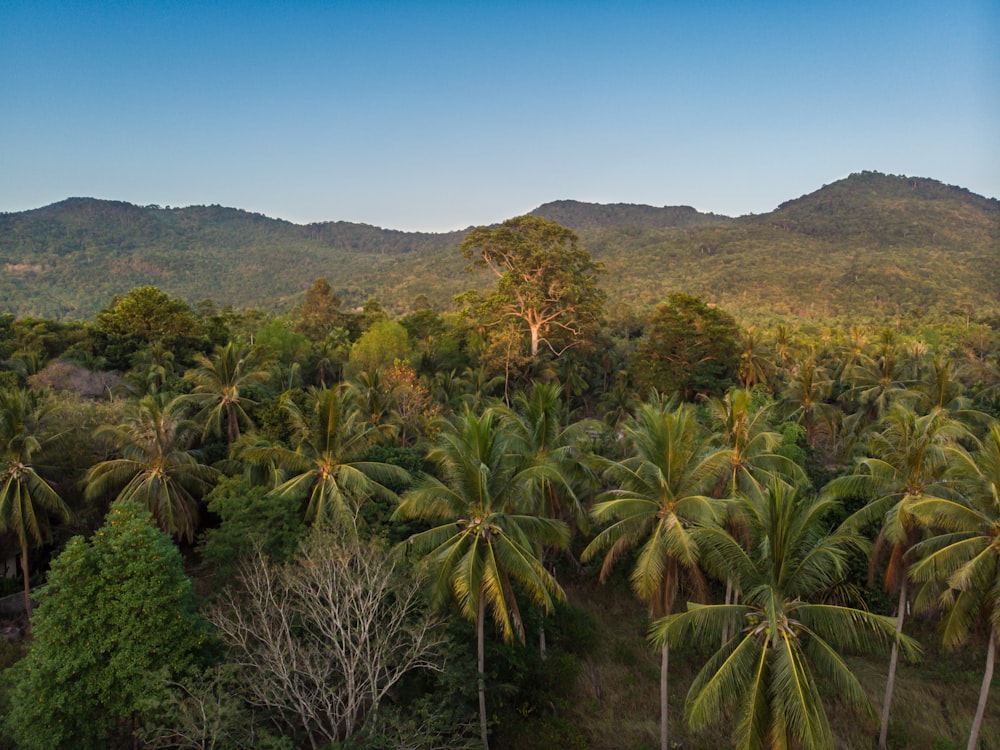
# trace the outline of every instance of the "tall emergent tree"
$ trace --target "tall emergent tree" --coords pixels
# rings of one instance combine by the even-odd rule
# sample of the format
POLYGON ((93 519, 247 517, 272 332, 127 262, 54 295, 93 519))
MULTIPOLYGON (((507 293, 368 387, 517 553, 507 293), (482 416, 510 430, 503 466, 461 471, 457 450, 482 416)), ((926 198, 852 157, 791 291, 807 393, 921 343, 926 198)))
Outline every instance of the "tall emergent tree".
POLYGON ((84 750, 131 746, 128 740, 150 709, 154 709, 166 694, 168 682, 194 665, 207 637, 178 548, 153 525, 150 514, 132 501, 118 501, 113 505, 104 524, 90 540, 75 536, 52 564, 47 586, 40 593, 31 651, 11 671, 10 707, 4 726, 20 748, 28 749, 77 748, 84 750))
POLYGON ((114 297, 106 308, 98 313, 95 334, 99 350, 113 368, 127 369, 131 356, 143 349, 158 343, 174 353, 178 360, 182 360, 203 343, 201 325, 188 304, 179 299, 173 298, 154 286, 143 286, 132 290, 125 295, 114 297))
POLYGON ((543 343, 557 353, 578 343, 587 328, 595 324, 604 304, 605 293, 597 287, 597 276, 605 271, 602 265, 591 260, 589 253, 579 248, 577 235, 555 222, 535 216, 527 215, 510 219, 496 227, 477 227, 470 231, 461 245, 463 256, 475 266, 489 269, 499 278, 496 290, 487 297, 471 294, 466 298, 490 326, 513 320, 524 326, 530 336, 530 355, 534 359, 543 343))
POLYGON ((427 456, 438 467, 440 478, 429 476, 405 495, 393 519, 419 519, 435 525, 429 530, 413 535, 405 544, 418 554, 425 555, 432 569, 432 586, 439 606, 454 596, 464 616, 476 624, 477 640, 480 725, 483 747, 488 748, 487 718, 485 700, 485 624, 488 608, 505 641, 525 640, 523 619, 514 591, 515 583, 547 612, 553 609, 553 600, 564 596, 560 587, 538 558, 543 547, 564 547, 570 534, 565 522, 536 516, 526 510, 543 479, 559 480, 552 466, 527 464, 514 450, 515 437, 491 410, 479 416, 469 412, 444 427, 437 445, 427 456))
POLYGON ((65 519, 69 517, 69 508, 48 483, 38 475, 32 464, 32 457, 40 448, 47 412, 32 392, 19 389, 0 390, 0 531, 9 531, 17 537, 21 551, 21 564, 24 581, 24 603, 30 629, 31 612, 28 554, 29 540, 39 544, 43 540, 44 515, 40 524, 39 510, 51 512, 65 519))

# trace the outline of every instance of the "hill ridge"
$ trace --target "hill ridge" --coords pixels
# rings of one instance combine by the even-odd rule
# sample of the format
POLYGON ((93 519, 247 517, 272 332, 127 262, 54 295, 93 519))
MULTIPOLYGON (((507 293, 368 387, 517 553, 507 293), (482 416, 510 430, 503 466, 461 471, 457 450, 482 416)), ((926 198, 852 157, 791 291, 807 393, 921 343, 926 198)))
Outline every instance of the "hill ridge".
MULTIPOLYGON (((531 213, 553 219, 578 232, 583 247, 610 269, 603 282, 613 299, 640 306, 652 305, 677 289, 695 293, 739 313, 769 312, 805 316, 920 314, 971 305, 984 310, 1000 310, 1000 201, 930 179, 860 172, 783 203, 772 212, 733 218, 681 206, 654 207, 642 204, 598 204, 566 199, 544 203, 531 213)), ((278 308, 295 302, 318 276, 325 276, 347 304, 357 304, 373 294, 391 309, 403 312, 416 294, 426 294, 443 308, 457 292, 491 282, 466 272, 458 247, 465 230, 444 233, 410 232, 345 221, 300 224, 218 204, 182 207, 140 206, 123 201, 74 197, 40 208, 0 214, 0 308, 19 314, 88 319, 114 295, 143 284, 154 284, 192 302, 210 297, 221 304, 278 308)))

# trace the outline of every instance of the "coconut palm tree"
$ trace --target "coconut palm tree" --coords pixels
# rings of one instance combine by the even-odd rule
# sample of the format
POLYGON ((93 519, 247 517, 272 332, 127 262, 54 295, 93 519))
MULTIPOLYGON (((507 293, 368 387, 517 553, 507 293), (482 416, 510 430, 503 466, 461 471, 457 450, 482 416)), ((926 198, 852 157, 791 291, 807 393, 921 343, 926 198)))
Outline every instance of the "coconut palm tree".
POLYGON ((883 338, 873 354, 861 354, 849 373, 852 386, 845 391, 844 398, 858 407, 854 417, 863 426, 872 423, 886 414, 893 403, 900 397, 908 393, 908 389, 912 382, 908 377, 906 359, 901 354, 893 339, 887 332, 883 332, 883 338))
MULTIPOLYGON (((884 573, 886 591, 898 591, 897 631, 902 633, 908 602, 908 551, 921 540, 923 532, 911 509, 914 502, 931 497, 949 497, 952 493, 944 476, 950 465, 964 454, 958 440, 969 437, 967 429, 944 409, 936 408, 926 415, 918 415, 901 402, 892 405, 879 424, 880 429, 869 437, 862 457, 851 474, 832 480, 824 489, 824 495, 833 498, 867 498, 869 502, 845 521, 847 527, 859 529, 876 523, 880 527, 872 558, 873 567, 885 552, 887 558, 884 573)), ((899 649, 893 644, 883 706, 879 745, 884 749, 887 741, 888 725, 899 649)))
POLYGON ((654 622, 650 632, 653 643, 674 645, 694 641, 710 643, 726 631, 732 634, 696 677, 689 690, 685 706, 688 723, 696 730, 732 717, 735 723, 734 743, 737 748, 794 748, 820 750, 836 746, 823 703, 824 694, 836 697, 853 707, 870 710, 866 693, 838 652, 843 649, 870 650, 900 643, 908 655, 916 654, 916 643, 895 633, 891 619, 836 603, 830 596, 843 583, 851 555, 867 546, 860 536, 843 530, 827 534, 827 516, 835 506, 835 501, 800 498, 795 489, 779 481, 736 500, 749 536, 749 544, 742 544, 720 527, 702 527, 691 532, 702 551, 702 565, 719 575, 732 575, 745 595, 739 604, 695 605, 654 622))
POLYGON ((728 463, 724 477, 726 485, 724 493, 732 497, 755 486, 759 487, 769 476, 779 476, 793 484, 806 482, 805 472, 793 461, 775 452, 783 443, 782 436, 770 429, 769 415, 777 403, 756 405, 751 391, 733 388, 723 397, 715 397, 708 400, 707 408, 715 442, 727 452, 728 463))
POLYGON ((16 536, 20 545, 22 574, 24 579, 24 603, 30 629, 31 614, 28 548, 30 541, 40 545, 46 534, 45 513, 52 513, 65 520, 69 520, 70 510, 52 487, 37 473, 32 463, 34 455, 40 450, 50 413, 31 391, 16 389, 0 390, 0 529, 16 536))
POLYGON ((831 393, 833 382, 826 368, 819 364, 815 356, 811 355, 804 358, 795 364, 790 372, 791 376, 782 396, 782 401, 791 418, 803 423, 807 441, 812 447, 816 445, 816 428, 818 420, 824 417, 829 408, 826 400, 831 393))
POLYGON ((954 476, 963 483, 961 491, 949 498, 926 497, 914 502, 909 510, 915 517, 939 533, 915 546, 913 553, 918 560, 911 568, 910 575, 914 581, 924 583, 916 599, 917 610, 939 606, 944 610, 943 640, 946 647, 954 648, 966 642, 973 627, 984 620, 989 624, 987 659, 978 703, 969 738, 968 750, 976 750, 986 707, 1000 633, 1000 424, 993 422, 979 450, 971 457, 963 457, 955 465, 954 476))
MULTIPOLYGON (((516 438, 514 450, 527 461, 537 465, 552 467, 560 480, 542 479, 537 490, 530 499, 533 503, 532 512, 540 516, 562 520, 573 530, 578 530, 585 534, 589 532, 589 522, 586 510, 577 491, 588 484, 596 483, 596 479, 586 460, 589 454, 584 447, 589 441, 587 430, 595 429, 596 423, 585 421, 564 425, 563 388, 560 384, 535 383, 527 393, 521 391, 514 395, 513 408, 498 407, 498 411, 516 438)), ((545 626, 539 629, 539 646, 542 659, 546 657, 545 626)), ((548 564, 550 558, 547 550, 541 550, 542 564, 548 564)))
POLYGON ((394 500, 395 494, 383 483, 405 483, 410 477, 404 469, 381 462, 364 460, 364 455, 379 433, 377 428, 369 424, 349 402, 344 388, 310 388, 307 392, 305 409, 301 409, 291 398, 285 398, 283 405, 293 426, 293 448, 277 445, 253 445, 243 450, 243 456, 250 462, 269 471, 279 470, 285 478, 272 492, 281 495, 300 495, 308 498, 305 516, 307 521, 319 525, 329 522, 349 528, 356 528, 359 505, 372 495, 394 500))
POLYGON ((217 470, 200 462, 198 452, 190 448, 199 433, 198 426, 187 418, 187 406, 180 397, 169 401, 162 395, 150 395, 128 405, 122 425, 103 425, 97 432, 97 436, 109 439, 121 457, 99 462, 88 471, 85 478, 87 500, 96 500, 104 497, 110 492, 117 491, 116 499, 137 501, 150 512, 163 531, 176 537, 192 541, 198 518, 198 501, 218 478, 217 470))
POLYGON ((176 366, 174 354, 170 347, 162 341, 154 341, 148 346, 137 352, 129 358, 131 367, 126 377, 131 391, 137 396, 152 395, 161 392, 174 377, 176 372, 176 366))
POLYGON ((585 462, 586 454, 584 447, 589 441, 587 429, 596 429, 596 424, 585 420, 564 426, 563 387, 558 384, 535 383, 528 392, 519 392, 514 396, 512 408, 500 407, 496 412, 503 418, 517 440, 515 447, 516 452, 534 463, 553 467, 560 477, 559 481, 543 481, 540 491, 531 498, 536 504, 531 510, 538 515, 563 520, 570 526, 585 533, 589 532, 589 522, 586 510, 573 489, 596 478, 585 462))
POLYGON ((225 346, 217 347, 212 358, 200 354, 195 357, 196 366, 185 374, 185 379, 194 386, 192 393, 184 398, 197 406, 200 410, 199 417, 205 424, 204 436, 211 434, 223 435, 230 446, 239 439, 241 426, 252 426, 252 422, 245 410, 245 406, 256 404, 246 396, 245 389, 268 381, 269 372, 260 365, 259 350, 255 347, 243 347, 229 341, 225 346))
MULTIPOLYGON (((728 459, 728 453, 711 446, 709 434, 696 420, 693 408, 685 405, 675 408, 662 401, 643 405, 622 429, 634 453, 620 462, 606 462, 604 476, 614 488, 599 496, 592 510, 592 518, 597 523, 609 525, 599 533, 583 552, 584 561, 604 553, 601 575, 603 581, 619 559, 636 546, 639 551, 631 576, 632 587, 638 597, 649 604, 652 618, 660 618, 671 613, 683 579, 687 577, 699 590, 703 583, 698 564, 699 548, 691 533, 693 524, 715 523, 724 515, 720 502, 708 497, 728 459)), ((668 724, 668 643, 664 641, 661 648, 661 745, 664 750, 669 747, 668 724)))
MULTIPOLYGON (((734 498, 739 494, 758 490, 772 478, 778 478, 793 485, 804 484, 807 480, 804 470, 792 460, 774 452, 783 442, 783 437, 769 428, 768 413, 776 406, 774 402, 760 406, 754 404, 753 396, 749 391, 733 388, 723 397, 709 399, 707 407, 715 442, 729 457, 714 494, 718 498, 734 498)), ((730 533, 741 539, 739 520, 730 514, 726 519, 730 533)), ((725 603, 729 604, 733 596, 739 594, 739 588, 734 589, 732 579, 726 576, 725 603)))
POLYGON ((745 390, 749 390, 758 384, 766 385, 776 369, 769 347, 765 344, 763 334, 751 325, 742 335, 741 344, 739 371, 739 376, 745 390))
POLYGON ((525 463, 515 452, 515 439, 493 410, 479 416, 467 411, 453 422, 444 424, 437 444, 427 457, 437 468, 439 476, 428 476, 406 494, 393 516, 394 520, 418 519, 435 525, 431 529, 411 536, 405 548, 425 557, 431 568, 434 598, 439 606, 454 597, 463 615, 476 624, 480 723, 483 746, 488 749, 485 695, 484 630, 488 612, 506 642, 525 639, 523 620, 514 587, 518 586, 534 602, 550 613, 555 600, 564 597, 561 588, 539 559, 539 551, 545 547, 565 546, 570 532, 565 522, 530 514, 542 481, 560 481, 557 473, 549 466, 525 463))

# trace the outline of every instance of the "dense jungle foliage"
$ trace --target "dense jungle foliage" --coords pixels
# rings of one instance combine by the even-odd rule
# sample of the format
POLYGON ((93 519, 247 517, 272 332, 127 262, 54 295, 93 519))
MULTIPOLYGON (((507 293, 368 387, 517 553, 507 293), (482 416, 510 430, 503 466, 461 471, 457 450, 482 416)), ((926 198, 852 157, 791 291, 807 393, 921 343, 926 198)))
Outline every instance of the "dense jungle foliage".
MULTIPOLYGON (((389 311, 373 297, 351 310, 326 278, 302 281, 297 304, 282 313, 189 303, 149 284, 112 297, 90 321, 0 316, 0 518, 9 592, 31 615, 11 616, 0 655, 1 742, 12 748, 466 748, 959 747, 1000 747, 1000 714, 993 677, 1000 603, 1000 319, 977 311, 929 322, 902 316, 886 324, 747 319, 688 292, 664 294, 652 310, 632 308, 598 290, 607 268, 589 260, 573 232, 536 216, 470 232, 465 255, 494 271, 456 310, 419 296, 405 313, 389 311)), ((790 235, 809 234, 809 198, 786 206, 790 235)))

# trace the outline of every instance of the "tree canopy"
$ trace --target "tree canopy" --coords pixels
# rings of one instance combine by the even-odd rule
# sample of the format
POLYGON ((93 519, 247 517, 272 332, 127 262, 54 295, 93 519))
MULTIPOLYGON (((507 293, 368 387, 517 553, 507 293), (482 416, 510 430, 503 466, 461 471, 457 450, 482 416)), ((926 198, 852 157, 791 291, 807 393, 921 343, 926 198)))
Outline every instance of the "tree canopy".
POLYGON ((156 705, 167 689, 167 681, 195 663, 196 654, 206 643, 207 632, 199 615, 179 550, 154 524, 150 514, 132 501, 115 502, 102 528, 89 540, 75 536, 53 564, 37 610, 31 651, 13 670, 12 704, 5 725, 22 749, 70 748, 102 750, 137 729, 135 722, 156 705))
POLYGON ((530 337, 530 353, 533 358, 543 343, 557 353, 579 342, 581 333, 596 321, 604 305, 605 294, 597 285, 597 278, 603 271, 603 265, 593 262, 589 253, 579 247, 578 238, 571 230, 536 216, 526 215, 507 220, 498 227, 478 227, 471 230, 461 244, 463 256, 475 267, 489 268, 498 278, 497 288, 489 296, 472 295, 478 311, 491 324, 513 320, 526 327, 530 337))

